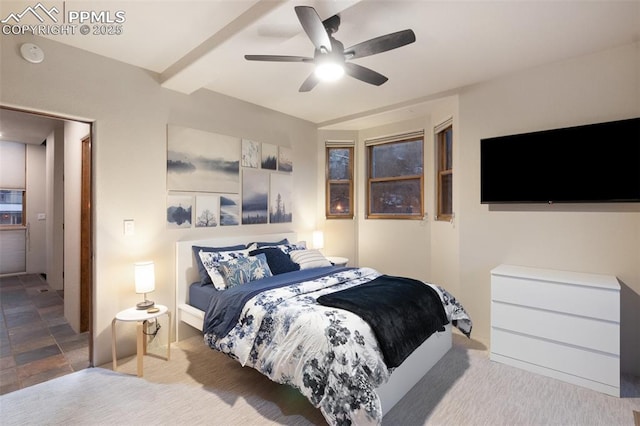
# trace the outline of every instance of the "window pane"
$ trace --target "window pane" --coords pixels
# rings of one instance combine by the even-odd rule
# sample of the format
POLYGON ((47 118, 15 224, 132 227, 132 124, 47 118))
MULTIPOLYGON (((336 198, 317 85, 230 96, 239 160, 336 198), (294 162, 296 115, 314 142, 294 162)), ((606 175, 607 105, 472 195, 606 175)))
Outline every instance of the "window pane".
POLYGON ((421 215, 421 190, 420 179, 410 179, 406 180, 385 182, 371 182, 370 205, 372 214, 397 215, 421 215))
POLYGON ((448 170, 452 169, 452 129, 450 126, 445 132, 444 136, 445 138, 445 159, 444 170, 448 170))
POLYGON ((23 225, 23 220, 22 216, 23 208, 23 191, 7 190, 0 190, 0 225, 23 225))
POLYGON ((452 215, 452 180, 453 178, 451 174, 441 176, 440 210, 439 214, 444 215, 452 215))
POLYGON ((422 139, 404 142, 386 144, 373 146, 371 150, 372 155, 371 174, 371 178, 392 177, 421 175, 423 170, 423 162, 422 139))
POLYGON ((350 149, 346 148, 333 148, 329 150, 329 180, 350 180, 350 172, 349 168, 350 162, 350 149))
POLYGON ((350 215, 350 183, 331 183, 329 186, 329 214, 336 215, 350 215))

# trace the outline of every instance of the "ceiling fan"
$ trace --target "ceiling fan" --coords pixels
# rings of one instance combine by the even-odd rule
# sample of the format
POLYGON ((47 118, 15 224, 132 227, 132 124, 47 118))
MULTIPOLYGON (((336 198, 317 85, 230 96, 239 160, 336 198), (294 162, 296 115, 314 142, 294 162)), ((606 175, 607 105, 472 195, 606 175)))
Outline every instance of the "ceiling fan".
POLYGON ((360 65, 347 61, 388 51, 412 43, 416 40, 414 32, 409 29, 388 34, 365 41, 345 49, 343 44, 334 38, 333 34, 338 30, 340 23, 339 14, 322 21, 314 8, 307 6, 296 6, 295 11, 300 22, 307 35, 315 47, 314 56, 310 57, 278 55, 245 55, 246 60, 256 61, 295 62, 311 63, 315 64, 315 70, 302 84, 298 91, 307 92, 311 90, 322 80, 334 80, 345 74, 364 82, 378 86, 386 82, 388 78, 382 74, 360 65))

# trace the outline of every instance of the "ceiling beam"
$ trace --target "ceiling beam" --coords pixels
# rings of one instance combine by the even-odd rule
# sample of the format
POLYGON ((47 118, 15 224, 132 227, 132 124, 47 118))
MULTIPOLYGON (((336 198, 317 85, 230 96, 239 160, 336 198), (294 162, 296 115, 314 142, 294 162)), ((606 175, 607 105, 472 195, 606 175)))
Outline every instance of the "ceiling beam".
POLYGON ((160 78, 161 86, 170 89, 187 94, 192 93, 209 83, 212 78, 211 70, 215 68, 214 54, 215 49, 237 34, 244 30, 249 26, 286 2, 286 0, 259 0, 227 25, 203 42, 161 73, 160 78))

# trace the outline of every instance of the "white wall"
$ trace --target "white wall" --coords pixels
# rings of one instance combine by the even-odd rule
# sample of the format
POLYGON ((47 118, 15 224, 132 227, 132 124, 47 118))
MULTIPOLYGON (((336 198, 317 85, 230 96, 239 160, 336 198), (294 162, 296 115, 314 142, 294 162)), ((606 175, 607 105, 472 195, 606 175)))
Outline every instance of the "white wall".
POLYGON ((27 144, 26 187, 26 217, 28 228, 26 270, 27 273, 46 273, 46 172, 46 147, 42 145, 27 144), (38 214, 45 214, 44 220, 38 218, 38 214))
MULTIPOLYGON (((0 68, 0 102, 5 105, 51 113, 95 123, 93 140, 94 172, 94 292, 95 362, 99 364, 109 361, 111 340, 110 323, 116 313, 135 304, 139 298, 133 291, 133 263, 142 259, 153 259, 156 264, 156 289, 152 299, 175 310, 175 242, 179 240, 234 235, 243 235, 294 230, 303 238, 309 238, 316 225, 317 194, 316 187, 316 164, 306 160, 316 156, 316 129, 310 123, 204 90, 188 96, 159 87, 157 76, 152 73, 45 39, 34 40, 45 50, 46 58, 42 64, 31 64, 19 58, 19 44, 35 39, 28 37, 2 37, 0 68), (258 225, 206 229, 168 230, 166 226, 166 127, 168 123, 280 145, 293 147, 294 160, 294 224, 258 225), (123 235, 124 219, 134 219, 135 235, 129 238, 123 235)), ((128 353, 134 353, 134 330, 121 330, 119 348, 128 353)))
POLYGON ((46 221, 45 225, 46 231, 46 271, 48 284, 55 290, 64 290, 64 284, 63 274, 64 270, 64 160, 64 126, 60 123, 47 138, 46 161, 46 221))
POLYGON ((80 280, 81 232, 82 147, 82 139, 89 135, 90 128, 89 124, 72 121, 64 121, 64 129, 64 242, 64 309, 65 317, 71 326, 76 332, 80 332, 80 298, 81 284, 80 280))
POLYGON ((474 319, 474 336, 488 343, 490 319, 490 270, 501 263, 593 273, 612 274, 622 281, 621 350, 622 371, 640 375, 640 257, 640 204, 597 204, 490 206, 480 204, 480 157, 479 142, 481 138, 494 136, 621 119, 640 116, 640 47, 637 43, 615 49, 530 70, 465 89, 460 95, 459 167, 455 168, 458 195, 456 211, 460 237, 460 297, 474 319))
MULTIPOLYGON (((27 230, 21 223, 10 228, 6 228, 0 229, 0 275, 9 274, 24 273, 26 268, 26 240, 27 230)), ((25 172, 26 158, 26 146, 21 142, 0 141, 0 188, 4 189, 25 190, 26 186, 26 176, 25 172)))

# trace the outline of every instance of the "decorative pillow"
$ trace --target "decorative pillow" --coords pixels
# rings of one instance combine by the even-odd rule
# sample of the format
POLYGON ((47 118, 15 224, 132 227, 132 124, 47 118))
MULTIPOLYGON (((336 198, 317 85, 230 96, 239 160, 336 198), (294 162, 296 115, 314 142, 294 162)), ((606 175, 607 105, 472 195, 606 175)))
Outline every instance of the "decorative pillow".
POLYGON ((234 245, 236 246, 219 247, 192 246, 198 268, 199 275, 201 280, 201 285, 213 284, 211 278, 201 259, 199 254, 201 251, 208 252, 221 252, 242 250, 246 248, 244 245, 234 245))
POLYGON ((280 245, 285 245, 289 244, 289 242, 287 238, 285 238, 280 241, 276 242, 255 242, 251 244, 255 244, 257 248, 270 247, 280 245))
POLYGON ((243 257, 220 263, 219 270, 224 277, 226 288, 229 288, 267 277, 272 276, 265 254, 259 254, 255 256, 243 257))
POLYGON ((214 287, 219 290, 224 290, 226 287, 224 279, 218 270, 219 267, 222 262, 227 262, 236 259, 249 257, 249 250, 244 250, 217 252, 210 252, 200 251, 199 256, 207 272, 214 287))
POLYGON ((305 250, 306 248, 306 242, 304 241, 300 241, 300 242, 293 244, 289 243, 285 244, 281 244, 273 243, 272 245, 268 245, 260 247, 261 248, 277 248, 284 252, 285 254, 289 254, 291 252, 295 250, 305 250))
POLYGON ((260 254, 264 254, 272 274, 276 275, 288 272, 300 270, 300 266, 296 263, 292 261, 289 255, 285 253, 277 247, 269 247, 265 248, 250 251, 248 255, 253 256, 260 254))
POLYGON ((307 269, 331 266, 333 264, 318 251, 319 250, 312 249, 307 250, 295 250, 290 253, 291 260, 294 262, 299 264, 301 270, 307 269))

